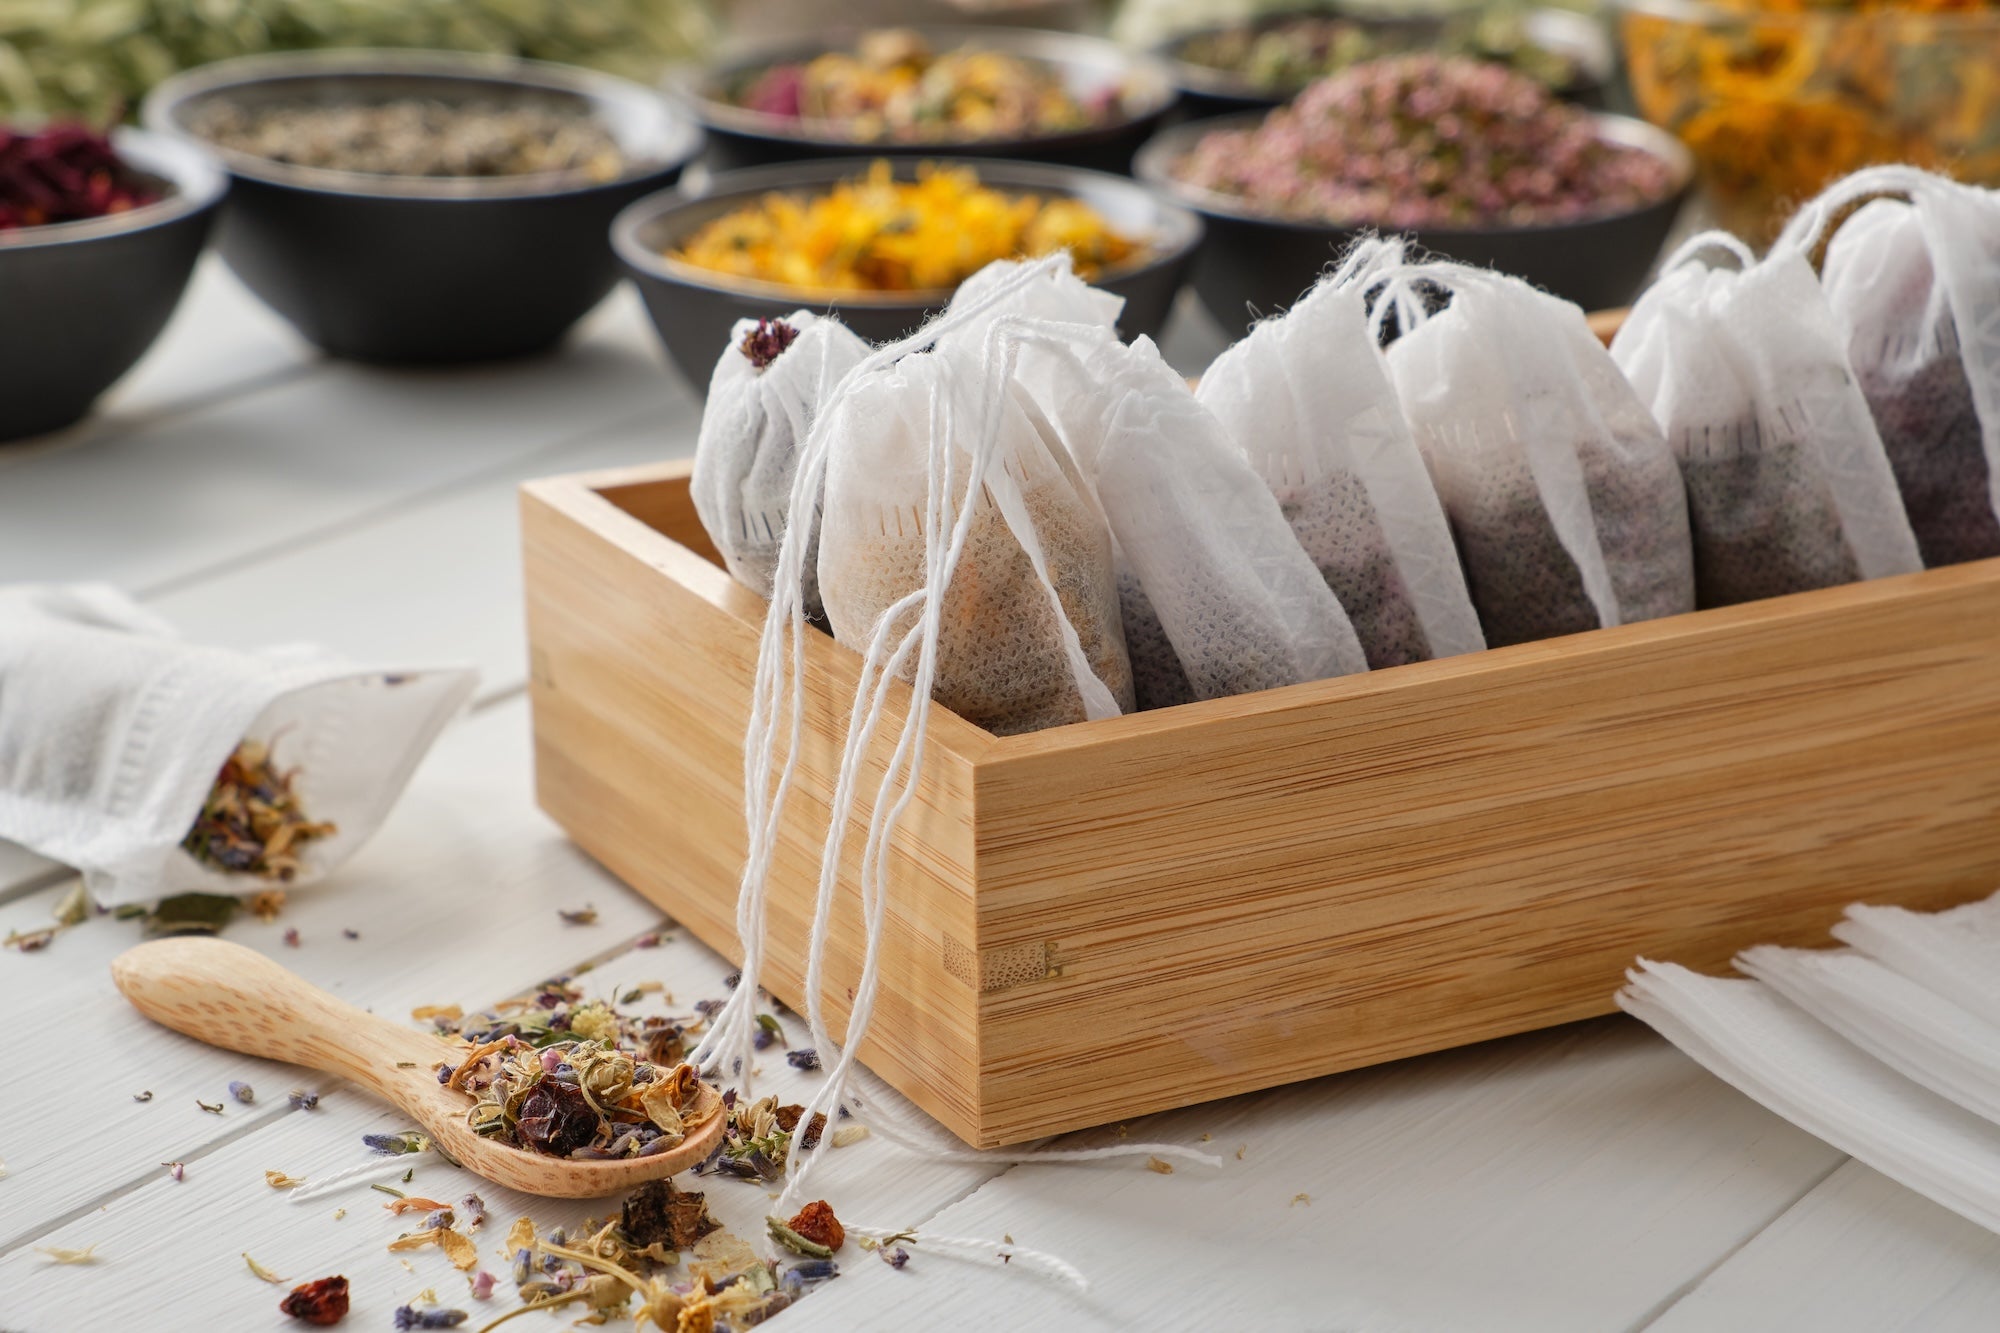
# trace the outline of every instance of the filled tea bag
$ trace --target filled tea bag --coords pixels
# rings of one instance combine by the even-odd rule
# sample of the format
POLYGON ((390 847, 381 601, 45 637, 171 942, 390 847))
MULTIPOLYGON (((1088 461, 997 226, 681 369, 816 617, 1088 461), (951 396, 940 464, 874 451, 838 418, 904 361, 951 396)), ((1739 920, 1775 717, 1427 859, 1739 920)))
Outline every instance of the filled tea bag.
POLYGON ((2000 193, 1969 187, 1905 166, 1867 169, 1837 183, 1796 215, 1780 242, 1808 252, 1825 241, 1823 281, 1829 303, 1845 334, 1852 368, 1872 411, 1925 565, 1935 566, 2000 555, 2000 193))
POLYGON ((820 591, 837 640, 863 651, 886 614, 902 606, 886 630, 892 641, 916 621, 911 595, 926 586, 931 485, 940 478, 954 505, 982 452, 987 453, 959 563, 943 593, 933 698, 968 720, 999 734, 1012 734, 1130 711, 1134 701, 1131 670, 1121 631, 1110 538, 1103 515, 1059 446, 1030 419, 985 351, 941 349, 912 354, 852 381, 829 410, 826 486, 819 557, 820 591))
POLYGON ((1219 419, 1230 441, 1275 497, 1298 542, 1349 615, 1371 667, 1378 668, 1477 650, 1485 646, 1441 504, 1409 431, 1370 329, 1355 266, 1322 281, 1282 317, 1262 321, 1214 361, 1202 378, 1197 397, 1219 419))
POLYGON ((1399 266, 1381 277, 1375 321, 1394 319, 1401 332, 1387 354, 1393 382, 1452 529, 1472 599, 1488 643, 1496 647, 1692 610, 1693 578, 1687 509, 1679 474, 1660 429, 1574 305, 1498 274, 1449 262, 1399 266))
MULTIPOLYGON (((768 600, 789 508, 798 452, 818 407, 836 383, 866 356, 869 345, 836 319, 798 310, 780 320, 739 320, 713 372, 698 438, 690 490, 698 515, 733 577, 768 600)), ((806 564, 806 612, 811 619, 821 618, 814 563, 806 564)))
MULTIPOLYGON (((1265 689, 1367 669, 1348 617, 1293 540, 1275 503, 1229 446, 1219 426, 1147 338, 1126 347, 1113 331, 1121 299, 1090 288, 1061 264, 939 343, 949 353, 990 338, 1006 353, 1012 396, 1045 434, 1060 441, 1106 515, 1114 539, 1117 589, 1138 708, 1147 709, 1265 689)), ((978 299, 1021 266, 994 264, 970 281, 958 301, 978 299)))
POLYGON ((1805 255, 1781 244, 1759 263, 1742 243, 1724 232, 1693 237, 1666 265, 1662 278, 1638 300, 1612 346, 1612 355, 1663 429, 1686 486, 1698 607, 1713 607, 1916 570, 1922 565, 1881 440, 1847 363, 1847 346, 1805 255), (1703 254, 1728 255, 1734 263, 1714 268, 1698 262, 1703 254))

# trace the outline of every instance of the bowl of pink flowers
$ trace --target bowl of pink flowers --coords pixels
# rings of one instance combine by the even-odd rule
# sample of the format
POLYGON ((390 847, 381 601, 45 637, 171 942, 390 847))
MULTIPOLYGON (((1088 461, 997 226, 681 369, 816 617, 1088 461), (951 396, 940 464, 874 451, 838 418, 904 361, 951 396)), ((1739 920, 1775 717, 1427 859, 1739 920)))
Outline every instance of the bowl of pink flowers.
POLYGON ((108 136, 77 124, 0 130, 0 442, 51 432, 74 423, 153 343, 182 296, 228 182, 218 162, 198 149, 141 131, 120 129, 108 136))
POLYGON ((1678 140, 1638 120, 1584 110, 1556 99, 1541 83, 1499 64, 1419 53, 1360 64, 1311 85, 1287 106, 1180 125, 1150 140, 1134 164, 1137 175, 1204 216, 1210 233, 1192 280, 1207 309, 1233 334, 1292 303, 1357 236, 1371 232, 1409 236, 1421 250, 1517 275, 1590 310, 1627 304, 1643 283, 1690 190, 1693 163, 1678 140))

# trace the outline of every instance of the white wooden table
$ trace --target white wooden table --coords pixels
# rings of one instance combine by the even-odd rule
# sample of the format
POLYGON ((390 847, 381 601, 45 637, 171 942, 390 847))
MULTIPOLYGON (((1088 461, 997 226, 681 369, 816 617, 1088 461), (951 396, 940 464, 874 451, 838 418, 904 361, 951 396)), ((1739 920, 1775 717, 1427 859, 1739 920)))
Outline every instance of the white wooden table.
MULTIPOLYGON (((1092 1283, 1083 1296, 1014 1269, 924 1253, 899 1273, 849 1245, 840 1277, 776 1320, 780 1328, 1496 1330, 1991 1330, 2000 1319, 2000 1242, 1765 1113, 1632 1022, 1611 1019, 1150 1118, 1128 1132, 1220 1148, 1227 1166, 1156 1175, 1134 1160, 1079 1166, 938 1165, 871 1138, 830 1154, 824 1191, 850 1219, 1014 1240, 1067 1257, 1092 1283)), ((382 372, 319 359, 211 262, 160 345, 91 423, 54 440, 0 449, 0 581, 108 579, 132 590, 194 637, 241 646, 312 638, 359 659, 406 663, 473 661, 484 674, 475 709, 445 734, 382 834, 329 884, 295 894, 279 922, 240 921, 227 932, 359 1004, 399 1017, 418 1004, 484 1005, 589 962, 593 989, 660 979, 679 1013, 722 992, 726 963, 671 927, 661 948, 634 949, 661 915, 574 850, 532 803, 513 488, 526 477, 685 454, 694 438, 699 402, 664 364, 629 292, 608 303, 559 357, 455 373, 382 372), (564 926, 555 913, 591 903, 596 925, 564 926)), ((354 1089, 205 1048, 141 1021, 114 992, 105 964, 139 937, 139 924, 105 917, 64 933, 42 953, 0 952, 0 1014, 19 1039, 0 1098, 0 1330, 256 1329, 286 1326, 243 1253, 294 1282, 342 1272, 355 1284, 351 1329, 388 1329, 390 1310, 429 1288, 482 1324, 514 1307, 510 1282, 481 1304, 435 1250, 394 1257, 383 1248, 401 1229, 367 1189, 298 1204, 264 1184, 266 1169, 313 1179, 366 1159, 359 1137, 403 1120, 354 1089), (254 1085, 257 1103, 204 1114, 235 1078, 254 1085), (97 1263, 59 1267, 36 1247, 94 1247, 97 1263), (318 1110, 290 1110, 291 1087, 320 1089, 318 1110)), ((0 846, 0 933, 42 925, 74 881, 61 869, 0 846)), ((762 1236, 763 1188, 712 1178, 702 1185, 717 1216, 745 1238, 762 1236)), ((552 1225, 590 1212, 482 1189, 498 1228, 525 1211, 552 1225)), ((408 1189, 455 1200, 478 1182, 428 1158, 408 1189)), ((1185 313, 1169 348, 1192 369, 1213 348, 1212 333, 1185 313)), ((781 1090, 814 1078, 771 1060, 764 1077, 781 1090)), ((516 1320, 510 1331, 567 1327, 565 1311, 516 1320)))

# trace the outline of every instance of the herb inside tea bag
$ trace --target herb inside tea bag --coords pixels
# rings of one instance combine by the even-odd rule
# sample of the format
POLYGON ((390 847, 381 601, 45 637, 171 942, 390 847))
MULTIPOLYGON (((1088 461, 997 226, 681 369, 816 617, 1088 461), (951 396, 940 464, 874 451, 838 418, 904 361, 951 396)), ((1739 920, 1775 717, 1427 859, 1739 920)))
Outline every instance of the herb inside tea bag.
POLYGON ((248 874, 287 883, 298 874, 300 854, 309 843, 337 832, 335 824, 309 820, 294 789, 297 771, 276 768, 273 748, 263 742, 244 740, 226 760, 196 820, 181 845, 198 862, 226 872, 248 874))

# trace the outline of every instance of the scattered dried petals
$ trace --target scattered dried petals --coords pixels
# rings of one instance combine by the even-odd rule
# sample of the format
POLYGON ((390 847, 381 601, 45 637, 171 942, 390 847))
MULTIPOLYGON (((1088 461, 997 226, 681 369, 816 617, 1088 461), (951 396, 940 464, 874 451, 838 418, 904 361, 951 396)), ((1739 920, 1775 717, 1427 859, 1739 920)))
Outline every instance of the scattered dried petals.
POLYGON ((198 1107, 203 1111, 218 1115, 223 1113, 224 1107, 222 1103, 212 1104, 207 1103, 197 1098, 196 1101, 198 1107))
POLYGON ((468 1194, 460 1202, 459 1208, 466 1220, 466 1229, 470 1231, 479 1228, 486 1219, 486 1208, 482 1198, 476 1194, 468 1194))
POLYGON ((1293 1196, 1288 1206, 1295 1206, 1301 1204, 1311 1205, 1311 1197, 1308 1193, 1300 1192, 1293 1196))
POLYGON ((95 1253, 97 1246, 93 1245, 80 1249, 73 1249, 54 1247, 35 1247, 38 1252, 48 1256, 53 1263, 64 1265, 85 1265, 99 1262, 95 1253))
POLYGON ((282 937, 283 942, 287 947, 296 948, 300 947, 301 939, 299 931, 295 927, 286 929, 282 937))
POLYGON ((316 1326, 329 1326, 339 1323, 349 1311, 349 1287, 346 1277, 335 1275, 298 1286, 281 1301, 280 1311, 292 1318, 316 1326))
POLYGON ((247 901, 246 905, 251 914, 260 921, 269 923, 278 918, 286 904, 287 896, 284 890, 273 888, 254 893, 247 901))
POLYGON ((558 909, 558 916, 568 924, 583 926, 595 924, 598 919, 598 913, 594 906, 587 905, 580 909, 558 909))
POLYGON ((427 1136, 417 1131, 406 1131, 394 1134, 371 1134, 363 1136, 363 1143, 377 1153, 383 1155, 397 1155, 423 1152, 431 1146, 427 1136))
POLYGON ((1170 1163, 1155 1156, 1148 1156, 1147 1165, 1148 1170, 1158 1174, 1167 1175, 1173 1174, 1174 1168, 1170 1163))
POLYGON ((448 1208, 450 1206, 434 1199, 413 1197, 399 1197, 384 1205, 385 1210, 394 1215, 417 1211, 428 1213, 448 1208))
POLYGON ((43 949, 54 939, 57 927, 49 927, 27 932, 12 931, 0 943, 0 947, 13 947, 24 953, 34 952, 43 949))
POLYGON ((473 1274, 469 1280, 471 1297, 476 1300, 483 1301, 490 1299, 497 1282, 495 1275, 488 1271, 482 1269, 473 1274))
POLYGON ((704 1193, 678 1190, 668 1179, 645 1182, 625 1198, 620 1219, 620 1228, 633 1244, 642 1248, 657 1244, 668 1251, 686 1251, 721 1227, 707 1213, 704 1193))
POLYGON ((871 1130, 866 1125, 849 1125, 836 1128, 829 1142, 834 1149, 843 1148, 870 1136, 871 1130))
POLYGON ((267 1184, 274 1189, 290 1189, 306 1184, 305 1178, 293 1177, 281 1171, 273 1170, 267 1170, 264 1174, 267 1184))
POLYGON ((160 1164, 166 1167, 171 1178, 177 1182, 183 1182, 185 1178, 185 1168, 184 1163, 177 1161, 164 1162, 160 1164))
POLYGON ((280 1277, 250 1256, 247 1252, 243 1252, 242 1256, 251 1272, 262 1281, 282 1286, 288 1279, 280 1277))
POLYGON ((476 1245, 470 1238, 446 1225, 437 1229, 438 1242, 453 1266, 464 1273, 477 1267, 479 1257, 476 1245))
POLYGON ((415 1021, 423 1021, 441 1018, 454 1021, 463 1016, 462 1006, 456 1004, 419 1006, 411 1011, 411 1019, 415 1021))
POLYGON ((787 1051, 786 1059, 793 1067, 803 1071, 813 1071, 822 1068, 816 1049, 807 1047, 787 1051))
POLYGON ((306 1111, 316 1109, 320 1099, 317 1093, 294 1088, 288 1095, 288 1100, 292 1109, 306 1111))

